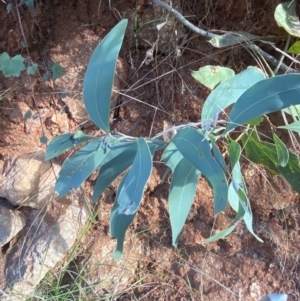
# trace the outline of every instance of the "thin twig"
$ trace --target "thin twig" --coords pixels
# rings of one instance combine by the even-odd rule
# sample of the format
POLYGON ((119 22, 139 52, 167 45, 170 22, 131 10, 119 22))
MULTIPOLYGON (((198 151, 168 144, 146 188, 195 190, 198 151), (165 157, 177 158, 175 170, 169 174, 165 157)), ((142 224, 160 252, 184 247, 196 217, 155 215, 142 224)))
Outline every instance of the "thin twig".
MULTIPOLYGON (((164 8, 170 12, 183 24, 191 30, 196 33, 204 37, 211 39, 219 35, 214 34, 208 31, 206 31, 202 29, 195 26, 191 23, 181 14, 176 10, 172 7, 166 3, 160 0, 152 0, 153 3, 164 8)), ((244 46, 249 49, 262 56, 263 57, 272 64, 276 66, 279 65, 279 60, 278 60, 261 49, 256 45, 252 44, 245 44, 244 46)), ((286 73, 298 73, 298 71, 296 70, 291 68, 283 63, 281 63, 280 68, 280 69, 286 73)))

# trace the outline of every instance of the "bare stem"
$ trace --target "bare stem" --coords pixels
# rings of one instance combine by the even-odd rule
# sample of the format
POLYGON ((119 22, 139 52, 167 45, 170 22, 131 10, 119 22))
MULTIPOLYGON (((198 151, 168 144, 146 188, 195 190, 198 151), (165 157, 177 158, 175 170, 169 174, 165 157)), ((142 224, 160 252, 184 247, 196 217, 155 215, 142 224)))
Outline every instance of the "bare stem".
MULTIPOLYGON (((195 26, 191 23, 180 13, 172 7, 166 3, 160 0, 152 0, 153 3, 164 8, 170 12, 183 24, 191 30, 196 33, 202 36, 210 39, 218 35, 212 33, 204 30, 195 26)), ((283 63, 280 63, 279 60, 278 60, 261 49, 256 45, 252 44, 245 44, 244 46, 248 49, 249 49, 262 56, 263 57, 272 64, 276 66, 278 66, 279 65, 281 70, 287 73, 298 73, 298 71, 294 69, 291 68, 283 63)))

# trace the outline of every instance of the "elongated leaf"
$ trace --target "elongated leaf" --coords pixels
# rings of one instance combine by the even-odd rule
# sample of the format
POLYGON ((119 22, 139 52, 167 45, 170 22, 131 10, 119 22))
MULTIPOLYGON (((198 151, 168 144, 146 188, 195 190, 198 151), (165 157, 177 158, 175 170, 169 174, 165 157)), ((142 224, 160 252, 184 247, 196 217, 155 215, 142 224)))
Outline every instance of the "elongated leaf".
POLYGON ((141 201, 144 191, 146 185, 151 173, 152 169, 152 157, 149 148, 147 144, 143 138, 139 138, 137 141, 138 148, 132 166, 127 175, 126 180, 119 194, 117 201, 119 205, 119 213, 130 215, 135 213, 141 201))
POLYGON ((170 188, 169 196, 168 200, 169 204, 169 211, 172 230, 172 243, 174 247, 177 247, 179 237, 188 215, 194 199, 196 191, 198 180, 200 175, 200 171, 192 165, 184 158, 182 159, 176 167, 173 173, 173 176, 170 188))
POLYGON ((291 106, 285 109, 284 108, 284 112, 285 112, 291 115, 295 121, 300 119, 300 105, 293 105, 295 106, 291 106))
POLYGON ((235 73, 232 69, 220 66, 216 66, 209 65, 202 67, 197 71, 192 71, 191 74, 194 78, 202 84, 210 89, 214 89, 217 85, 231 78, 235 75, 235 73))
POLYGON ((230 105, 236 102, 239 97, 248 89, 252 86, 259 81, 263 80, 265 77, 262 71, 255 67, 248 67, 247 69, 226 81, 222 83, 212 91, 206 100, 203 107, 201 114, 201 120, 205 123, 209 123, 213 122, 215 117, 216 113, 222 111, 230 105))
POLYGON ((288 161, 289 157, 289 152, 286 146, 285 145, 275 133, 273 131, 273 137, 275 144, 276 149, 278 158, 278 165, 284 167, 285 167, 288 161))
POLYGON ((210 40, 208 41, 215 47, 220 48, 227 47, 239 44, 253 40, 261 40, 264 38, 259 36, 255 35, 242 31, 237 31, 239 32, 229 32, 222 35, 217 35, 210 40))
POLYGON ((239 195, 239 199, 244 203, 245 210, 245 214, 243 219, 249 232, 260 242, 264 242, 263 241, 259 236, 257 236, 253 229, 253 215, 250 207, 250 203, 248 198, 242 190, 239 190, 238 195, 239 195))
POLYGON ((234 222, 243 219, 249 232, 259 241, 262 242, 262 240, 254 233, 253 226, 253 218, 252 211, 250 206, 250 202, 247 195, 247 190, 245 182, 243 178, 239 161, 241 154, 241 147, 237 142, 232 140, 230 143, 229 152, 232 169, 232 181, 229 187, 229 191, 228 196, 230 205, 234 210, 238 212, 237 216, 234 222))
POLYGON ((228 199, 230 206, 237 212, 238 210, 240 201, 237 192, 238 189, 245 186, 240 167, 239 161, 241 154, 241 149, 238 143, 234 141, 231 141, 229 149, 229 153, 232 171, 232 180, 229 186, 228 199))
POLYGON ((110 131, 109 123, 110 113, 110 102, 117 59, 123 40, 128 20, 124 19, 117 24, 104 38, 94 51, 89 62, 87 70, 85 75, 83 89, 83 96, 86 109, 93 122, 100 128, 107 132, 110 131))
MULTIPOLYGON (((128 168, 133 162, 135 155, 136 155, 137 145, 133 144, 134 145, 130 146, 120 154, 102 166, 101 168, 94 187, 92 199, 92 202, 96 202, 100 197, 103 192, 106 188, 114 179, 128 168)), ((153 156, 155 152, 163 147, 163 145, 158 145, 154 143, 148 143, 149 148, 152 155, 153 156)))
POLYGON ((276 146, 273 144, 257 140, 253 135, 249 136, 248 135, 244 135, 243 139, 242 139, 248 160, 249 158, 253 163, 261 164, 269 170, 275 174, 282 174, 290 184, 295 191, 300 192, 300 186, 299 188, 300 178, 300 168, 298 156, 289 151, 289 159, 287 165, 284 167, 278 165, 276 146))
POLYGON ((300 121, 296 121, 288 125, 284 126, 278 126, 278 128, 281 128, 289 130, 300 133, 300 121))
POLYGON ((183 158, 182 154, 179 151, 174 143, 170 142, 167 147, 166 147, 162 156, 162 161, 166 162, 165 163, 172 171, 174 174, 175 169, 178 164, 183 158))
POLYGON ((281 110, 290 106, 295 105, 300 103, 300 74, 288 74, 274 77, 258 82, 241 95, 231 110, 229 117, 229 122, 224 133, 227 133, 235 128, 239 125, 243 124, 248 121, 257 117, 270 113, 281 110))
POLYGON ((114 158, 110 161, 103 165, 100 170, 93 191, 92 202, 96 202, 109 184, 113 181, 132 164, 136 153, 136 147, 130 147, 122 153, 114 158))
POLYGON ((182 130, 174 137, 172 141, 176 146, 183 156, 188 162, 194 166, 206 177, 213 189, 214 193, 214 202, 215 214, 225 210, 227 203, 228 189, 227 180, 223 171, 219 164, 211 154, 210 146, 208 142, 203 135, 196 130, 192 128, 187 128, 182 130))
POLYGON ((284 28, 287 32, 294 36, 299 37, 300 37, 300 22, 296 12, 296 7, 297 1, 288 1, 282 3, 277 6, 275 12, 274 17, 276 21, 279 26, 284 28))
POLYGON ((205 240, 208 243, 210 243, 217 240, 222 239, 230 234, 235 229, 236 225, 237 224, 235 224, 231 226, 223 230, 222 230, 215 234, 205 240))
POLYGON ((76 145, 96 138, 94 136, 86 135, 81 131, 77 131, 77 132, 73 134, 69 133, 63 134, 51 140, 51 141, 47 147, 46 151, 45 158, 46 161, 58 156, 59 155, 72 147, 76 146, 76 145))
POLYGON ((219 149, 214 141, 212 141, 212 138, 211 140, 213 155, 216 160, 222 168, 224 171, 225 173, 227 169, 226 163, 222 154, 220 153, 219 149))
MULTIPOLYGON (((125 236, 127 229, 133 220, 135 216, 135 213, 131 215, 120 214, 119 211, 119 205, 117 201, 115 201, 115 202, 111 211, 110 218, 110 231, 111 237, 116 237, 117 239, 117 247, 114 253, 114 259, 117 260, 121 258, 125 236)), ((128 175, 128 172, 127 172, 120 183, 117 194, 116 199, 117 200, 119 197, 120 192, 124 186, 128 175)))
MULTIPOLYGON (((136 213, 131 215, 119 214, 119 205, 117 201, 115 201, 114 205, 111 211, 110 222, 110 226, 111 236, 117 238, 117 247, 114 253, 114 259, 116 260, 120 258, 122 254, 124 240, 126 231, 128 227, 134 219, 136 213)), ((153 141, 147 141, 152 157, 155 152, 161 149, 165 145, 160 143, 162 141, 151 140, 153 141)), ((129 172, 128 171, 122 179, 118 188, 117 197, 116 195, 116 200, 119 198, 120 192, 124 186, 129 172)), ((123 152, 126 153, 127 151, 123 152)))
POLYGON ((110 149, 104 146, 102 139, 98 139, 92 141, 82 148, 74 155, 70 158, 66 159, 59 174, 59 176, 55 186, 55 191, 57 191, 61 197, 67 194, 71 189, 75 189, 79 187, 88 176, 90 176, 93 171, 110 161, 124 151, 129 147, 135 142, 130 143, 115 141, 114 148, 110 149))
POLYGON ((242 219, 244 217, 245 211, 241 203, 239 203, 239 205, 235 219, 234 219, 229 227, 225 229, 220 231, 217 233, 206 239, 206 242, 210 243, 219 239, 222 239, 229 235, 235 228, 236 226, 242 219))
POLYGON ((252 162, 256 163, 261 164, 267 168, 271 173, 279 175, 280 173, 277 167, 277 160, 276 147, 275 150, 276 158, 275 162, 272 158, 273 157, 272 153, 271 148, 262 144, 260 140, 256 139, 252 134, 248 135, 243 135, 242 140, 246 154, 247 158, 251 160, 252 162))

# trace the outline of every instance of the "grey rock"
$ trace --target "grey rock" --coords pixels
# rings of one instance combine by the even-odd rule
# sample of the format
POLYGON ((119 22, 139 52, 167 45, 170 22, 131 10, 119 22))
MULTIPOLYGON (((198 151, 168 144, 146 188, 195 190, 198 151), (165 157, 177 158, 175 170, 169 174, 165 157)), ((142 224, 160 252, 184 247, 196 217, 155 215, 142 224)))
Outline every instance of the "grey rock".
POLYGON ((5 205, 3 200, 0 200, 0 247, 4 245, 10 241, 12 239, 25 227, 26 221, 25 216, 22 212, 15 210, 10 209, 6 206, 5 205))
POLYGON ((80 194, 75 192, 62 199, 58 198, 52 202, 51 209, 47 210, 32 210, 29 219, 29 227, 23 238, 14 247, 7 256, 6 269, 6 275, 7 287, 4 292, 11 298, 7 300, 23 300, 24 296, 30 296, 34 291, 36 287, 46 274, 50 270, 60 261, 64 258, 75 242, 78 234, 84 226, 88 218, 88 209, 80 204, 85 201, 80 194))
POLYGON ((143 249, 142 244, 135 235, 130 235, 130 231, 126 235, 126 239, 124 243, 124 247, 121 259, 117 260, 114 260, 113 255, 117 245, 117 241, 105 235, 100 236, 87 251, 90 253, 87 270, 91 271, 87 275, 85 280, 90 287, 96 285, 94 290, 101 295, 106 291, 117 293, 126 289, 134 278, 138 265, 143 254, 143 249))
POLYGON ((53 170, 50 162, 44 162, 45 152, 42 150, 37 152, 19 156, 19 157, 10 159, 5 162, 3 174, 0 180, 0 196, 10 201, 13 205, 18 206, 23 205, 39 209, 49 202, 49 196, 54 193, 55 178, 55 174, 59 174, 60 166, 53 164, 53 170))

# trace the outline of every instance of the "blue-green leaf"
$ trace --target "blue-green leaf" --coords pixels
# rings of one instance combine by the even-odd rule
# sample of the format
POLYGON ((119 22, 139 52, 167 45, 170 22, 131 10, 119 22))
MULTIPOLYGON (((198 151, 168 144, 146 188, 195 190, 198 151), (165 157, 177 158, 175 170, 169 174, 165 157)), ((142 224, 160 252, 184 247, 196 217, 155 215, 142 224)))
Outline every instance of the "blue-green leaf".
POLYGON ((230 144, 229 151, 229 155, 231 164, 232 174, 232 180, 229 186, 228 199, 230 205, 237 213, 239 206, 239 198, 237 192, 240 188, 246 189, 243 177, 241 171, 239 160, 241 155, 241 149, 239 144, 233 140, 232 140, 230 144))
POLYGON ((28 110, 25 114, 23 119, 24 123, 32 116, 32 114, 31 110, 28 110))
POLYGON ((83 96, 86 109, 92 121, 100 128, 106 132, 110 131, 109 123, 110 113, 110 102, 117 59, 123 40, 125 31, 128 21, 125 19, 121 21, 110 31, 96 48, 93 53, 89 62, 87 70, 85 75, 83 89, 83 96))
POLYGON ((179 151, 174 143, 170 142, 167 147, 166 147, 162 156, 162 161, 174 172, 175 169, 178 163, 182 160, 183 156, 182 155, 179 151))
POLYGON ((77 131, 77 132, 73 134, 69 133, 63 134, 51 140, 51 141, 47 147, 46 152, 45 159, 46 161, 58 156, 59 155, 65 151, 78 144, 88 141, 92 139, 95 139, 95 137, 87 135, 86 135, 81 131, 77 131))
POLYGON ((103 165, 100 170, 94 188, 93 192, 92 201, 95 202, 99 199, 101 195, 106 188, 114 179, 128 168, 133 162, 134 158, 136 154, 137 146, 133 145, 117 156, 110 161, 103 165))
POLYGON ((217 233, 206 239, 206 242, 210 243, 219 239, 222 239, 229 235, 235 228, 237 224, 241 221, 245 213, 245 211, 240 202, 239 205, 235 219, 234 219, 229 227, 223 230, 222 230, 217 233))
POLYGON ((227 169, 226 163, 223 156, 220 152, 220 151, 215 142, 215 140, 214 142, 212 138, 211 140, 211 143, 212 147, 213 155, 216 160, 222 168, 224 171, 225 173, 227 169))
MULTIPOLYGON (((110 218, 110 231, 111 237, 116 237, 117 239, 117 247, 114 253, 114 259, 117 260, 121 257, 123 249, 123 245, 126 231, 129 225, 130 225, 134 218, 136 213, 130 215, 120 214, 119 211, 119 205, 117 201, 116 200, 111 211, 110 218)), ((128 176, 128 172, 127 172, 121 181, 118 190, 117 194, 116 199, 118 199, 120 192, 124 186, 127 178, 128 176)))
POLYGON ((46 144, 48 140, 48 138, 44 135, 40 137, 40 142, 44 144, 46 144))
POLYGON ((0 55, 0 71, 2 71, 4 76, 7 77, 19 77, 21 72, 21 71, 25 70, 24 59, 21 55, 17 55, 11 58, 10 58, 9 54, 5 52, 0 55))
POLYGON ((288 125, 284 126, 278 126, 278 128, 286 129, 289 130, 300 133, 300 121, 296 121, 288 125))
POLYGON ((172 243, 174 247, 177 247, 179 237, 188 215, 194 199, 197 187, 198 180, 200 175, 200 171, 192 165, 184 158, 176 165, 173 176, 170 188, 169 197, 168 199, 169 203, 169 211, 172 230, 172 243))
POLYGON ((284 109, 292 105, 300 104, 300 74, 287 74, 266 79, 255 84, 244 93, 240 97, 235 104, 232 109, 229 116, 229 121, 226 128, 225 133, 229 133, 228 132, 250 120, 263 115, 284 109))
POLYGON ((192 128, 186 128, 177 133, 177 134, 172 140, 185 159, 191 164, 197 168, 206 178, 209 182, 213 189, 214 193, 214 202, 215 214, 225 210, 227 204, 228 188, 227 180, 223 170, 219 164, 212 155, 211 152, 210 146, 208 142, 203 135, 196 130, 192 128))
POLYGON ((129 147, 135 142, 130 143, 126 143, 116 140, 112 148, 105 147, 103 139, 95 139, 82 148, 75 154, 71 157, 65 160, 63 165, 60 171, 58 179, 55 186, 55 191, 57 191, 61 197, 67 194, 71 189, 75 189, 79 187, 87 177, 91 175, 91 173, 117 156, 129 147))
POLYGON ((252 224, 253 218, 249 200, 247 196, 247 191, 243 176, 241 170, 239 161, 241 154, 241 147, 237 142, 232 140, 230 143, 229 152, 232 169, 232 181, 229 186, 229 191, 228 196, 229 202, 231 206, 234 210, 238 212, 237 216, 235 221, 239 220, 244 219, 247 228, 252 235, 261 242, 263 241, 254 233, 252 224))
POLYGON ((235 224, 231 226, 223 230, 222 230, 215 234, 205 240, 208 243, 210 243, 219 239, 222 239, 228 235, 235 229, 236 225, 235 224))
POLYGON ((53 64, 52 64, 51 68, 52 72, 52 80, 54 81, 62 76, 63 73, 63 69, 61 65, 57 62, 53 64))
POLYGON ((255 67, 248 67, 247 69, 226 81, 222 83, 212 91, 206 100, 203 107, 201 115, 201 120, 206 124, 214 121, 215 115, 226 108, 230 105, 236 102, 239 97, 248 89, 253 85, 259 81, 263 80, 265 77, 262 71, 255 67))
POLYGON ((275 144, 276 149, 278 158, 278 165, 284 167, 287 165, 289 158, 289 151, 285 145, 275 133, 273 131, 273 137, 275 144))
POLYGON ((36 63, 31 64, 33 65, 27 67, 27 74, 30 75, 34 75, 36 73, 38 66, 36 63))
POLYGON ((126 180, 120 191, 117 201, 119 205, 119 213, 130 215, 135 213, 141 201, 144 191, 146 185, 149 178, 151 174, 152 168, 152 158, 151 153, 148 146, 146 142, 143 138, 139 138, 137 141, 138 148, 132 166, 127 175, 126 180))
MULTIPOLYGON (((111 211, 110 222, 110 226, 111 236, 117 238, 117 247, 114 253, 114 259, 116 260, 120 258, 122 254, 124 240, 126 231, 128 227, 134 218, 136 213, 131 215, 119 214, 119 205, 116 200, 111 211)), ((148 141, 148 145, 150 150, 152 157, 156 151, 164 147, 164 144, 159 143, 162 141, 156 141, 154 140, 151 142, 148 141)), ((128 171, 122 179, 118 188, 116 199, 117 200, 119 197, 120 192, 124 186, 129 173, 128 171)), ((128 151, 131 149, 129 147, 128 151)), ((124 153, 128 152, 126 150, 124 153)))

